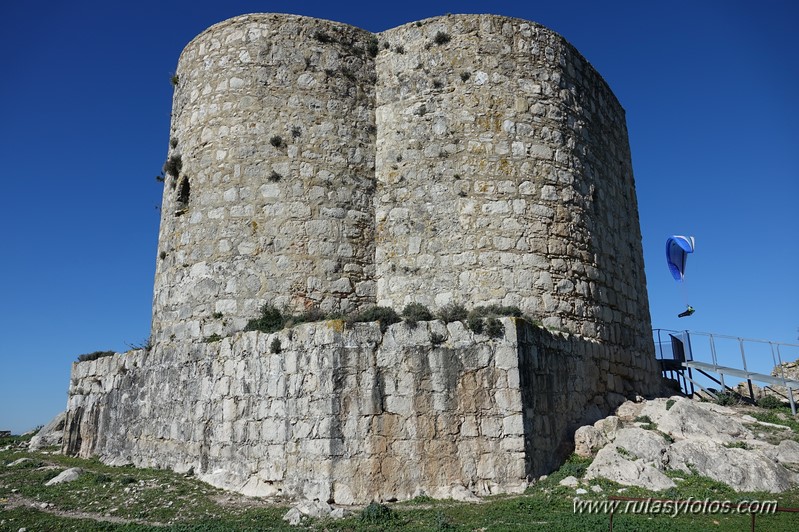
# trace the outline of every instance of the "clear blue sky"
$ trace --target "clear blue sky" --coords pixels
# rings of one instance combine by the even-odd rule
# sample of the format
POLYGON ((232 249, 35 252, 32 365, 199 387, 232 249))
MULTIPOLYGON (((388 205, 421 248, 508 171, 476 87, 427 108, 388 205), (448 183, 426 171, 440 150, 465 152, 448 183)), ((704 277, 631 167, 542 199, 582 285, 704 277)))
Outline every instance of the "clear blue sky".
POLYGON ((208 26, 235 15, 253 12, 287 12, 335 20, 375 31, 446 13, 492 13, 534 20, 560 33, 579 50, 605 78, 626 110, 638 196, 653 327, 682 328, 798 344, 799 176, 799 9, 793 1, 533 1, 402 1, 398 2, 210 1, 50 2, 5 2, 0 10, 4 30, 0 34, 0 175, 5 188, 0 218, 4 234, 0 264, 3 303, 0 313, 0 428, 20 432, 44 423, 65 408, 70 366, 78 354, 107 349, 122 351, 148 337, 162 185, 154 181, 167 153, 172 88, 168 79, 185 44, 208 26), (695 235, 698 249, 688 264, 687 292, 697 314, 681 321, 675 317, 684 307, 683 296, 668 273, 664 257, 665 238, 671 233, 695 235))

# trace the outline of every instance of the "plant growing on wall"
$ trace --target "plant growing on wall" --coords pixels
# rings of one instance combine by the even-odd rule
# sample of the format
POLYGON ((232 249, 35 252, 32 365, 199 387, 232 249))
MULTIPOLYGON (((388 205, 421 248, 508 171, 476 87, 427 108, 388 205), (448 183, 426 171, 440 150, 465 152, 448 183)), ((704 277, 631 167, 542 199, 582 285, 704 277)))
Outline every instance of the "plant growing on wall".
POLYGON ((439 46, 447 43, 450 42, 451 38, 447 33, 440 31, 438 31, 435 36, 434 39, 435 44, 439 45, 439 46))
POLYGON ((439 318, 446 323, 449 323, 457 321, 465 321, 468 316, 468 311, 462 304, 456 303, 449 303, 440 309, 438 313, 439 318))
POLYGON ((282 352, 282 347, 281 342, 279 338, 275 337, 272 341, 270 345, 270 352, 274 354, 278 354, 282 352))
POLYGON ((268 333, 275 332, 282 329, 286 321, 281 312, 278 308, 271 304, 267 303, 261 307, 261 317, 250 320, 245 327, 245 331, 251 331, 256 330, 268 333))
POLYGON ((89 353, 79 355, 77 358, 78 362, 83 362, 90 361, 109 356, 112 356, 116 354, 116 351, 107 350, 105 351, 97 351, 89 353))
POLYGON ((350 324, 360 322, 379 322, 382 333, 385 332, 389 326, 402 320, 397 313, 392 309, 387 307, 374 306, 348 317, 347 322, 350 324))
POLYGON ((182 159, 180 154, 174 154, 169 156, 163 167, 163 173, 177 177, 182 169, 182 159))
POLYGON ((402 311, 402 316, 407 324, 412 327, 415 327, 418 321, 428 321, 433 319, 433 315, 427 307, 419 303, 411 303, 406 305, 402 311))

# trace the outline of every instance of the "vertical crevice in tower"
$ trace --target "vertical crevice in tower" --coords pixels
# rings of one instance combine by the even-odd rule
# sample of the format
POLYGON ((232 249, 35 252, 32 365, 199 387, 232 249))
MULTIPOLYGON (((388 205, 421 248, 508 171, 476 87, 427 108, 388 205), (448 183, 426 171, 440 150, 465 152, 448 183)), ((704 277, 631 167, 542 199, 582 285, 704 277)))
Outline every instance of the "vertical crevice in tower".
POLYGON ((183 214, 188 210, 190 195, 190 183, 188 178, 184 176, 177 188, 176 206, 175 213, 176 217, 183 214))

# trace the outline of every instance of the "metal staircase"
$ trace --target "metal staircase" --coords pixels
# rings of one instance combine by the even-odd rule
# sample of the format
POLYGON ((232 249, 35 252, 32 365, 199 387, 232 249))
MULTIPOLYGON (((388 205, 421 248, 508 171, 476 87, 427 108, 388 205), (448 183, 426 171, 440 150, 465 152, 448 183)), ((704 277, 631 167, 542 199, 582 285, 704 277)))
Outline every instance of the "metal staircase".
POLYGON ((725 376, 746 380, 750 397, 754 402, 755 396, 752 382, 765 383, 768 388, 789 401, 792 412, 796 416, 794 390, 799 391, 799 381, 786 378, 783 357, 790 361, 799 359, 799 345, 741 338, 700 332, 655 329, 653 333, 657 358, 664 376, 676 380, 686 395, 693 395, 697 388, 715 399, 716 393, 700 382, 700 375, 721 386, 722 391, 735 391, 725 382, 725 376), (780 367, 780 376, 763 373, 769 367, 780 367))

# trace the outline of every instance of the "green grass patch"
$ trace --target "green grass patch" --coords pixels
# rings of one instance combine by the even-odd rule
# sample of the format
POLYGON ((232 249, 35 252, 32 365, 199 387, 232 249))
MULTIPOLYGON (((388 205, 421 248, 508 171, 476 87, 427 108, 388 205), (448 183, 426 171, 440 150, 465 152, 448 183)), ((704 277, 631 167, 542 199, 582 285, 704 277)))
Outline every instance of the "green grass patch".
POLYGON ((760 421, 786 426, 791 429, 794 433, 799 433, 799 422, 792 415, 790 408, 786 407, 781 407, 772 409, 759 411, 755 410, 748 412, 751 416, 760 421))
MULTIPOLYGON (((583 479, 591 460, 574 456, 545 480, 536 482, 522 495, 503 495, 487 497, 478 504, 433 499, 424 495, 403 503, 388 504, 377 502, 352 512, 346 519, 304 519, 300 528, 291 527, 281 519, 290 505, 264 502, 220 491, 191 477, 163 470, 108 466, 100 462, 18 449, 0 450, 0 530, 27 530, 214 531, 262 530, 395 531, 478 530, 501 531, 551 530, 558 531, 607 530, 609 525, 608 514, 581 514, 574 511, 575 490, 557 484, 568 475, 583 479), (68 467, 81 467, 85 473, 79 480, 69 484, 47 487, 43 483, 68 467), (30 461, 12 468, 6 466, 21 457, 29 457, 30 461), (11 507, 8 502, 23 499, 34 505, 11 507), (102 522, 100 518, 116 519, 120 522, 102 522), (55 515, 55 511, 72 515, 55 515)), ((580 496, 585 500, 603 500, 615 496, 684 500, 691 496, 697 500, 778 500, 781 506, 799 507, 799 490, 781 494, 739 493, 724 485, 699 475, 671 472, 678 486, 661 492, 652 492, 599 479, 582 482, 586 487, 599 486, 603 491, 580 496)), ((650 530, 675 531, 736 530, 749 529, 749 516, 710 514, 677 516, 616 513, 613 520, 614 531, 650 530)), ((773 532, 796 530, 796 514, 757 516, 757 528, 773 532)))

